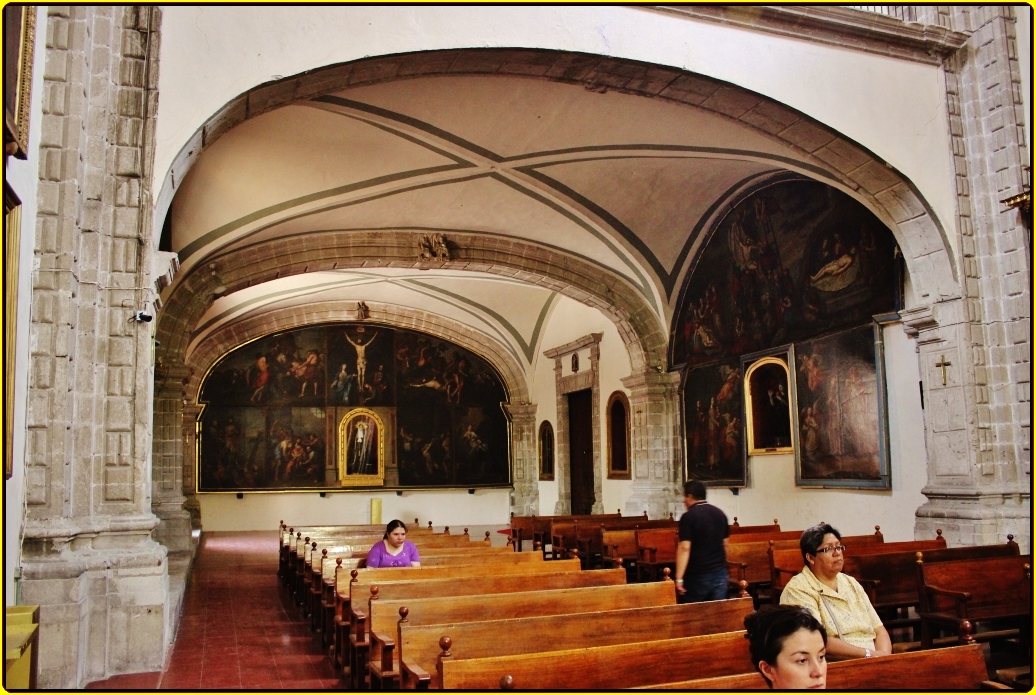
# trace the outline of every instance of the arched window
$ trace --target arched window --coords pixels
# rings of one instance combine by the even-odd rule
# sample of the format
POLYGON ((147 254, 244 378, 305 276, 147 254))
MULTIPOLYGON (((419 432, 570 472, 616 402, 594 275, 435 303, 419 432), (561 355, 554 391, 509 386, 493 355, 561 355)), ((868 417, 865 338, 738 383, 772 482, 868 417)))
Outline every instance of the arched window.
POLYGON ((631 479, 630 452, 629 419, 629 404, 626 395, 620 391, 616 391, 610 396, 607 407, 608 439, 609 448, 608 455, 608 479, 631 479))
POLYGON ((539 431, 539 480, 550 481, 554 480, 554 434, 552 426, 549 421, 543 421, 540 426, 539 431))

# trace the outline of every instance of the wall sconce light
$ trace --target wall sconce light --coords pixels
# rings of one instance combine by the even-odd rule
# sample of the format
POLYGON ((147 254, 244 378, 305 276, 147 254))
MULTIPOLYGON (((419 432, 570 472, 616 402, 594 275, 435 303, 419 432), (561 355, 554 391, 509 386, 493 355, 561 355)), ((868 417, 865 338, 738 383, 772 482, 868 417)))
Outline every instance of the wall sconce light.
POLYGON ((244 495, 240 492, 236 494, 236 498, 239 499, 243 499, 244 495))

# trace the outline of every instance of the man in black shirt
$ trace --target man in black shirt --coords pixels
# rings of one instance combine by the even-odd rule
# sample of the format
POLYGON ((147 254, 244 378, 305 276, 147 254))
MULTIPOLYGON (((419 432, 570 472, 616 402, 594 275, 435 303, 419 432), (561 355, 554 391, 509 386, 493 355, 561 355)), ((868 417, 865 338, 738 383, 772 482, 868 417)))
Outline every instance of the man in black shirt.
POLYGON ((679 523, 679 545, 677 553, 675 579, 679 603, 727 599, 728 575, 725 547, 729 531, 728 521, 723 511, 706 502, 706 487, 701 481, 687 481, 684 486, 686 511, 681 517, 679 523))

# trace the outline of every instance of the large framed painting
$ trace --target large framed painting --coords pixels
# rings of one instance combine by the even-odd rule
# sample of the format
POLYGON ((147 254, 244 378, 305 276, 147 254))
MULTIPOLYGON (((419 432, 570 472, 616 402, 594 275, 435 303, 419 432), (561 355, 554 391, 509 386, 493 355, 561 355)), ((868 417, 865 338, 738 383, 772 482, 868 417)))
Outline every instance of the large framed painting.
POLYGON ((670 363, 674 366, 708 364, 801 341, 868 322, 873 315, 895 310, 900 284, 897 269, 897 246, 891 231, 864 206, 846 194, 818 181, 796 179, 765 182, 734 205, 713 229, 688 274, 679 299, 670 339, 670 363))
POLYGON ((5 123, 4 128, 5 152, 21 159, 27 158, 28 144, 28 131, 34 58, 37 6, 17 5, 12 3, 3 7, 4 38, 3 42, 5 123))
POLYGON ((509 399, 501 378, 484 358, 464 348, 426 334, 367 321, 317 325, 269 335, 239 347, 221 358, 204 378, 198 400, 204 406, 199 424, 198 492, 376 487, 489 487, 510 485, 510 454, 508 421, 502 405, 509 399))
POLYGON ((794 440, 792 423, 794 410, 794 396, 789 373, 789 347, 742 357, 741 366, 744 376, 745 421, 747 442, 747 456, 793 453, 794 449, 794 440))
POLYGON ((693 368, 684 373, 683 400, 685 432, 685 479, 697 479, 709 486, 738 488, 747 486, 747 466, 744 454, 744 432, 742 415, 742 375, 739 361, 732 361, 693 368))
POLYGON ((794 344, 798 421, 798 443, 796 461, 796 484, 805 487, 825 487, 891 489, 883 347, 879 323, 873 323, 794 344))

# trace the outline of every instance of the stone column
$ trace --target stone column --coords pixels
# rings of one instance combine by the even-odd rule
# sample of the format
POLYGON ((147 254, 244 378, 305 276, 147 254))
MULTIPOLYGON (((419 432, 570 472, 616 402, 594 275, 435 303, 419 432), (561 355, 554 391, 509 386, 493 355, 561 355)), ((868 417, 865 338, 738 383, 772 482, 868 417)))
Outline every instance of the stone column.
POLYGON ((27 423, 26 511, 22 558, 22 602, 41 605, 39 687, 71 689, 117 673, 161 670, 165 658, 168 579, 166 549, 150 537, 159 520, 151 512, 151 448, 152 324, 133 320, 137 310, 148 310, 152 238, 149 181, 156 99, 159 10, 133 7, 51 6, 48 11, 40 154, 40 172, 30 335, 32 348, 27 423))
POLYGON ((962 297, 903 312, 905 324, 916 332, 925 400, 929 482, 922 491, 929 499, 917 512, 915 536, 931 538, 940 527, 951 545, 1000 543, 1013 533, 1025 553, 1029 550, 1031 517, 1031 392, 1031 269, 1029 265, 1028 232, 1019 213, 1000 202, 1031 189, 1025 140, 1013 7, 1007 6, 951 7, 947 16, 954 29, 972 34, 966 46, 943 62, 958 195, 957 255, 962 297))
POLYGON ((511 453, 513 465, 512 469, 514 489, 511 495, 511 511, 514 515, 523 516, 539 514, 539 504, 538 481, 539 474, 538 455, 538 441, 536 423, 536 404, 505 404, 504 407, 509 417, 511 425, 511 453))
POLYGON ((682 455, 680 423, 679 374, 650 370, 621 379, 623 384, 630 391, 631 427, 631 448, 633 492, 626 505, 625 515, 636 515, 647 511, 650 519, 665 519, 671 512, 678 516, 682 509, 682 455))
POLYGON ((202 405, 188 403, 183 405, 180 422, 182 427, 181 432, 184 444, 181 469, 183 485, 182 489, 185 499, 184 508, 190 517, 192 529, 202 529, 200 502, 196 494, 197 484, 198 443, 197 426, 202 410, 202 405))
POLYGON ((188 553, 192 552, 191 515, 184 509, 183 452, 183 401, 184 397, 183 382, 190 371, 181 365, 176 367, 161 364, 156 366, 152 455, 152 511, 161 521, 153 536, 166 547, 170 553, 188 553))

